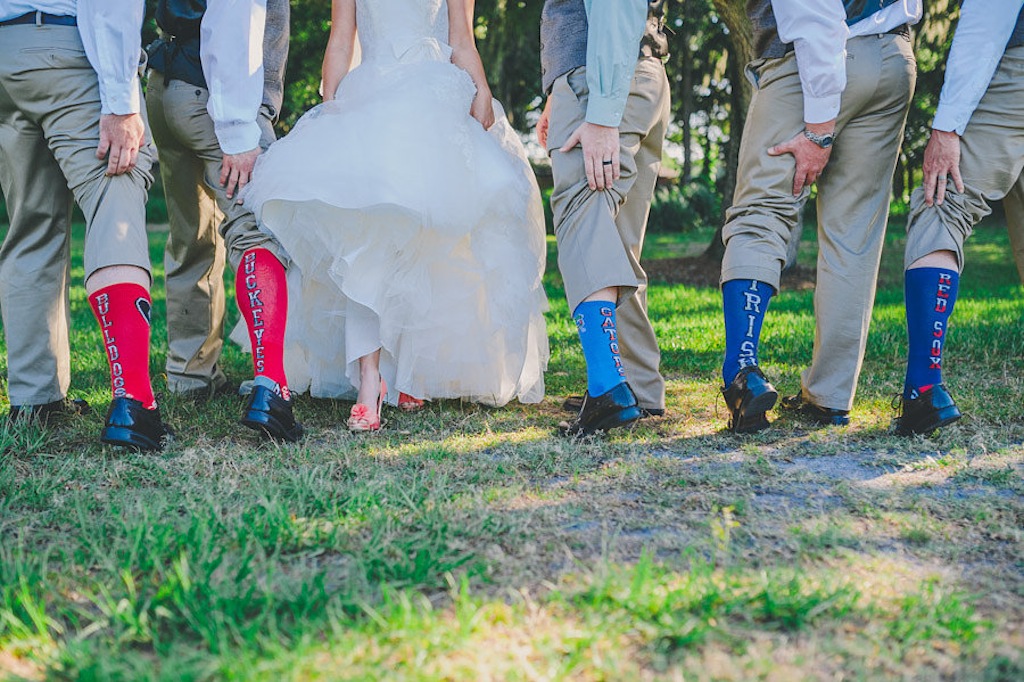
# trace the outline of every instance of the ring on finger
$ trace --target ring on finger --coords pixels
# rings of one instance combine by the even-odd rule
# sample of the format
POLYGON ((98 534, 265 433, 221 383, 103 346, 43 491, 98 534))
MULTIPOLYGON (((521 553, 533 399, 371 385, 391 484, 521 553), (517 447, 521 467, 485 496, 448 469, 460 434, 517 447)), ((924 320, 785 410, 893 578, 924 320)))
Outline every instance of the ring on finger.
POLYGON ((602 165, 604 166, 608 166, 613 165, 613 161, 611 159, 607 159, 602 161, 602 165))

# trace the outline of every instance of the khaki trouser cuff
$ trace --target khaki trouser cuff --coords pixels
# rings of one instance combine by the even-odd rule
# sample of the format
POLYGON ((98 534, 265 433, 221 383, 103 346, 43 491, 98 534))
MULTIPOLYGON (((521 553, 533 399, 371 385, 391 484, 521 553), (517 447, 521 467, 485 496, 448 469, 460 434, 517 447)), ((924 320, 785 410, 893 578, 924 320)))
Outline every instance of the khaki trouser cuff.
POLYGON ((904 262, 904 269, 910 269, 911 265, 921 258, 940 251, 951 251, 957 256, 958 272, 962 272, 964 265, 964 237, 961 232, 948 229, 936 215, 913 224, 913 228, 908 233, 904 262))
POLYGON ((755 280, 772 286, 776 293, 780 290, 780 286, 781 274, 779 269, 754 266, 738 266, 727 269, 723 269, 720 281, 720 286, 729 281, 738 280, 755 280))

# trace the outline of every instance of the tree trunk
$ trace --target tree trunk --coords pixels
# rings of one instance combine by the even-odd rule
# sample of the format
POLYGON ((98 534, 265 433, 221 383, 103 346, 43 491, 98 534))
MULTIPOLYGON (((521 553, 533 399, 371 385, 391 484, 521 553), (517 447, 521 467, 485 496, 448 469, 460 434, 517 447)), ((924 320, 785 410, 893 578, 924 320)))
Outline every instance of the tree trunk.
MULTIPOLYGON (((750 85, 743 73, 745 66, 752 59, 752 28, 745 8, 746 0, 713 0, 716 11, 729 29, 730 48, 727 59, 727 71, 731 89, 729 124, 729 140, 726 147, 726 174, 720 189, 723 199, 721 224, 724 225, 725 212, 731 205, 737 179, 739 149, 747 111, 752 93, 750 85)), ((724 255, 724 245, 722 241, 722 226, 720 226, 704 252, 705 257, 720 261, 724 255)))
MULTIPOLYGON (((682 184, 687 182, 693 177, 692 144, 692 132, 690 124, 690 120, 693 109, 693 91, 694 71, 691 59, 686 59, 682 66, 681 101, 679 115, 682 129, 683 163, 681 178, 682 184)), ((691 45, 691 38, 688 21, 684 21, 678 32, 678 38, 685 50, 689 50, 691 45)))

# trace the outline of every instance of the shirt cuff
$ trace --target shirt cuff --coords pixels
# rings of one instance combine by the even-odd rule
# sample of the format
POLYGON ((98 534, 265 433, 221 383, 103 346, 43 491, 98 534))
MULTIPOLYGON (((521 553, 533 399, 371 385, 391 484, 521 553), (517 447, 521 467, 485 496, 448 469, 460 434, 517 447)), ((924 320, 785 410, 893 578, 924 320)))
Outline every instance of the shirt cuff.
POLYGON ((114 81, 100 81, 101 114, 125 115, 141 113, 141 92, 140 81, 136 75, 128 82, 114 81))
POLYGON ((815 124, 828 122, 836 118, 840 110, 841 98, 841 94, 829 95, 817 97, 804 94, 804 117, 805 123, 815 124))
POLYGON ((962 136, 966 129, 969 118, 962 121, 963 115, 940 104, 936 111, 932 127, 933 129, 945 132, 954 132, 962 136))
POLYGON ((261 131, 257 122, 231 122, 215 124, 215 133, 223 154, 238 154, 254 150, 259 146, 261 131))
POLYGON ((588 99, 586 117, 586 122, 607 127, 618 127, 623 117, 625 102, 616 97, 603 97, 591 92, 588 99))

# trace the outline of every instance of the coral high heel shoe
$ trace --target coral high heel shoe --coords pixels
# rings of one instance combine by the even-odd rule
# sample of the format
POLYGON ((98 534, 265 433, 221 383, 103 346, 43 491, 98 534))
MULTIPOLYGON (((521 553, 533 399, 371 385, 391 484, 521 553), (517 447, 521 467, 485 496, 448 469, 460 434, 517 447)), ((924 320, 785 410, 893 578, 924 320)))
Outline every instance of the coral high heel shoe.
POLYGON ((398 407, 405 412, 415 412, 421 410, 424 406, 424 401, 400 391, 398 401, 398 407))
POLYGON ((372 408, 368 405, 360 403, 355 404, 351 409, 347 424, 350 432, 355 433, 363 433, 379 431, 381 428, 381 413, 383 401, 386 394, 386 382, 381 378, 380 392, 378 398, 375 415, 371 410, 372 408))

